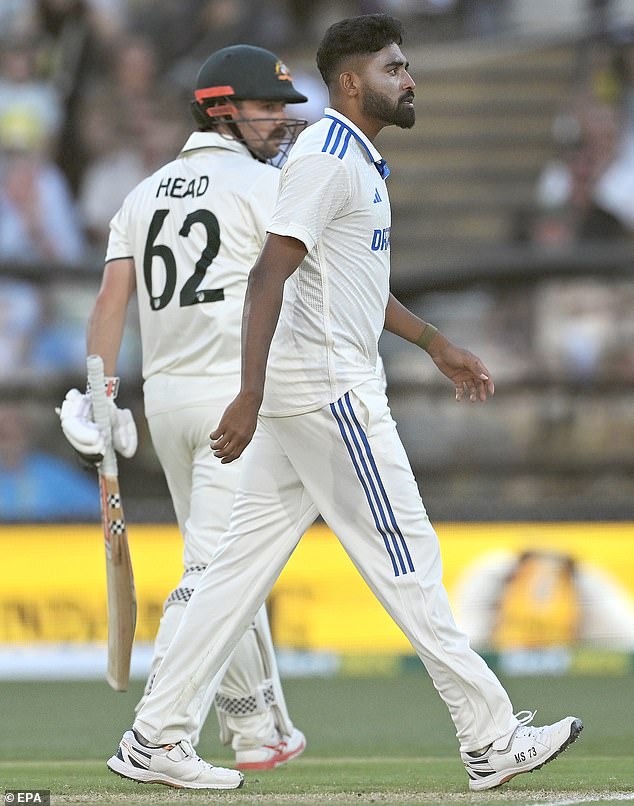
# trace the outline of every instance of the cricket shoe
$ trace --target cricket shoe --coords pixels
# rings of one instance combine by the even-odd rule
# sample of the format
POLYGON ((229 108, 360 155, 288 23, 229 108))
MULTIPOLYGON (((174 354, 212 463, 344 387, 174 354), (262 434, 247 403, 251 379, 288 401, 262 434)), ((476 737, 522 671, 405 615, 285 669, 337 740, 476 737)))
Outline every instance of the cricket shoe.
POLYGON ((306 746, 306 739, 302 732, 294 728, 290 735, 278 737, 279 741, 249 749, 241 749, 236 751, 236 769, 241 770, 265 770, 272 769, 299 756, 304 750, 306 746))
POLYGON ((128 730, 123 735, 116 754, 106 761, 108 768, 119 776, 143 783, 151 783, 162 784, 176 788, 221 790, 236 789, 242 786, 244 779, 241 773, 236 770, 213 766, 199 757, 188 740, 182 740, 175 744, 158 747, 149 747, 139 742, 133 730, 128 730))
POLYGON ((555 758, 577 739, 583 728, 582 720, 569 716, 551 725, 540 727, 534 727, 527 724, 533 720, 535 712, 526 711, 516 715, 521 721, 509 739, 505 738, 496 741, 480 756, 462 752, 461 756, 470 779, 469 784, 470 790, 484 790, 500 786, 519 774, 534 771, 555 758))

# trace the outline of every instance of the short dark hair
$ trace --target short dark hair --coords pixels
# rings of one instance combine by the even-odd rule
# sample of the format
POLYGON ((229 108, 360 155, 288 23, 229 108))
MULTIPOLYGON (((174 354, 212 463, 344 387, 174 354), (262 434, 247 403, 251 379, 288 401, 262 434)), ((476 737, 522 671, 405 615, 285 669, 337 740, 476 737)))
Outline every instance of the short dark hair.
POLYGON ((343 61, 350 56, 374 53, 393 43, 400 45, 402 41, 403 25, 400 20, 386 14, 368 14, 345 19, 331 25, 325 33, 317 50, 317 66, 327 87, 333 82, 343 61))

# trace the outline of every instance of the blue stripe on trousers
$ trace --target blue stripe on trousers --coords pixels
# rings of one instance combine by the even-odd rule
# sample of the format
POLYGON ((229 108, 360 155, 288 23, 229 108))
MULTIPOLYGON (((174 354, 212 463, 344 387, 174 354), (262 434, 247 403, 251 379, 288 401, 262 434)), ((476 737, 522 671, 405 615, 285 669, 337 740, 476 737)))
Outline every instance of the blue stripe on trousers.
POLYGON ((398 525, 390 502, 383 484, 367 438, 353 410, 348 393, 342 398, 329 406, 336 420, 359 479, 364 490, 377 530, 382 537, 396 576, 415 570, 405 539, 398 525))

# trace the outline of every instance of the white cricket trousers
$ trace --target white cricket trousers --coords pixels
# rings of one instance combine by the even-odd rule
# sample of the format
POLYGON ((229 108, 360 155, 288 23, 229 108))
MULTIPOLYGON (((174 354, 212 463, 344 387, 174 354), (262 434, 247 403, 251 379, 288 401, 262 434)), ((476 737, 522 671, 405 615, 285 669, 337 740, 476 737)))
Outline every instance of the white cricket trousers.
POLYGON ((413 645, 450 712, 462 752, 477 750, 512 732, 518 724, 507 693, 482 658, 470 648, 467 637, 456 627, 443 584, 438 538, 431 525, 378 379, 354 388, 335 403, 306 414, 281 418, 262 417, 245 455, 230 524, 193 595, 157 675, 152 691, 133 726, 152 743, 169 744, 189 735, 200 695, 217 673, 271 589, 303 533, 319 512, 338 538, 364 579, 413 645))
MULTIPOLYGON (((176 401, 191 389, 197 402, 192 405, 183 400, 180 406, 148 415, 148 423, 154 446, 165 474, 183 540, 183 566, 186 571, 168 600, 156 636, 150 675, 139 708, 153 685, 154 675, 185 611, 187 598, 208 564, 219 541, 228 526, 238 480, 240 461, 223 465, 213 457, 209 448, 209 432, 215 429, 231 397, 232 388, 222 389, 224 396, 200 402, 200 382, 182 378, 154 377, 152 384, 153 401, 176 401)), ((267 674, 255 628, 248 628, 238 646, 222 680, 222 694, 238 699, 250 697, 269 676, 279 679, 276 666, 267 674)), ((272 710, 237 716, 227 714, 224 718, 232 735, 233 749, 256 747, 270 741, 277 728, 272 710)), ((200 701, 198 720, 189 737, 196 745, 218 688, 211 688, 200 701)), ((259 619, 267 621, 266 611, 263 607, 259 619)))

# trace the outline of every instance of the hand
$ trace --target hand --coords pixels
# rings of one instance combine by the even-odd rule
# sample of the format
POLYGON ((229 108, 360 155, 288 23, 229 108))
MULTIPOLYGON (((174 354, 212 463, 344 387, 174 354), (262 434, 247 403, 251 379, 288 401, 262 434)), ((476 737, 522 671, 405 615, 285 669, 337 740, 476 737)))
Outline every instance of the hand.
POLYGON ((218 426, 210 435, 210 447, 216 457, 220 458, 221 463, 230 463, 239 457, 252 439, 257 423, 257 417, 261 400, 241 392, 228 406, 222 416, 218 426))
POLYGON ((92 466, 98 466, 103 459, 105 451, 111 440, 114 449, 124 457, 129 458, 137 451, 138 437, 132 413, 129 409, 119 409, 112 398, 108 398, 111 429, 108 433, 102 432, 93 420, 91 393, 83 394, 77 389, 71 389, 67 394, 61 406, 55 410, 60 417, 63 432, 69 442, 79 455, 82 463, 92 466))
POLYGON ((480 359, 469 351, 455 346, 445 338, 438 333, 432 342, 428 351, 436 366, 454 383, 456 400, 460 401, 468 397, 471 402, 486 401, 488 397, 494 395, 494 384, 487 369, 480 359))

